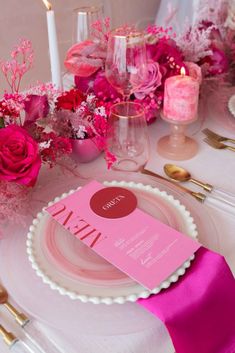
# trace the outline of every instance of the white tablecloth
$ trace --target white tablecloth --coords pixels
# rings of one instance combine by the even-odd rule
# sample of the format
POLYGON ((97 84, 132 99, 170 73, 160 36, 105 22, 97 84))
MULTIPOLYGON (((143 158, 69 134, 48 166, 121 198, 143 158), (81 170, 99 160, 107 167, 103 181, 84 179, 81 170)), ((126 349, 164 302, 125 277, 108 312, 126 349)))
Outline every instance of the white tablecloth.
MULTIPOLYGON (((56 339, 64 348, 64 352, 69 353, 129 353, 170 353, 174 352, 170 339, 164 327, 159 320, 156 319, 156 324, 150 329, 141 331, 137 333, 117 335, 88 335, 80 334, 79 329, 75 332, 71 332, 70 335, 58 332, 53 329, 43 326, 43 330, 49 334, 54 335, 56 339), (71 347, 66 346, 66 341, 72 343, 71 347)), ((180 162, 180 165, 185 166, 194 176, 207 182, 227 190, 231 191, 235 194, 234 174, 235 170, 235 154, 230 151, 221 151, 215 150, 202 142, 203 134, 199 131, 195 136, 200 146, 197 156, 188 161, 180 162)), ((235 220, 230 215, 212 208, 209 211, 213 218, 219 234, 219 241, 216 250, 225 256, 229 264, 235 273, 235 239, 234 232, 235 220)), ((159 119, 156 123, 149 127, 149 131, 151 140, 151 156, 147 168, 163 175, 162 167, 165 163, 170 162, 157 155, 156 148, 157 140, 169 130, 169 127, 159 119)), ((96 174, 105 169, 105 163, 101 157, 94 162, 80 166, 80 171, 87 175, 96 174)), ((0 322, 4 322, 8 329, 20 334, 20 332, 7 313, 0 307, 0 322)), ((208 126, 212 129, 223 134, 234 138, 234 133, 228 131, 215 123, 214 119, 208 119, 203 127, 208 126)), ((8 350, 0 339, 0 353, 7 353, 8 350)), ((199 128, 198 123, 191 126, 189 130, 193 134, 199 128)), ((145 319, 147 328, 149 320, 153 319, 150 313, 145 319)), ((197 187, 189 185, 193 189, 198 190, 197 187)), ((112 312, 112 305, 108 308, 112 312)), ((84 304, 84 310, 86 310, 86 304, 84 304)), ((0 270, 0 279, 1 277, 1 268, 0 270)), ((90 319, 92 323, 92 317, 90 319)))

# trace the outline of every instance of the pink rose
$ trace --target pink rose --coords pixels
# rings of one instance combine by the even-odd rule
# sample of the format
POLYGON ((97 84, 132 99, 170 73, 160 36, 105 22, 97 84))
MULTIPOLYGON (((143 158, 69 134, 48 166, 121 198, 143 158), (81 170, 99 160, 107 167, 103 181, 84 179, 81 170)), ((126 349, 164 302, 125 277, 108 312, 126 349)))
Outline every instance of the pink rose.
POLYGON ((41 161, 40 157, 38 153, 38 145, 33 139, 27 132, 26 130, 16 125, 9 125, 8 127, 0 129, 0 180, 9 181, 15 182, 21 184, 28 186, 32 186, 35 184, 41 165, 41 161))
MULTIPOLYGON (((142 85, 142 86, 138 88, 136 92, 134 93, 136 98, 139 99, 143 99, 152 92, 154 92, 158 86, 159 87, 161 84, 162 76, 159 65, 157 62, 149 62, 147 67, 147 71, 145 79, 145 81, 142 85)), ((135 80, 134 78, 133 81, 135 80)))
POLYGON ((192 62, 185 62, 186 68, 188 69, 189 75, 189 76, 193 77, 197 82, 198 80, 199 85, 201 84, 202 80, 202 74, 200 66, 199 66, 196 64, 192 62))

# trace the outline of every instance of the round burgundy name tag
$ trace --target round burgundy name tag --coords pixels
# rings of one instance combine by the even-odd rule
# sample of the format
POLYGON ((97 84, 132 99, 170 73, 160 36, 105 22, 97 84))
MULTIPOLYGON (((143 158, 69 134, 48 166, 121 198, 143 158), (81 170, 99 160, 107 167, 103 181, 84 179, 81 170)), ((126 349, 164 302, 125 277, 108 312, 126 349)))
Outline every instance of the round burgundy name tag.
POLYGON ((130 191, 126 189, 119 187, 109 187, 102 189, 95 193, 92 197, 90 201, 90 206, 94 213, 102 217, 107 218, 121 218, 127 216, 135 210, 137 206, 137 199, 135 195, 130 191))

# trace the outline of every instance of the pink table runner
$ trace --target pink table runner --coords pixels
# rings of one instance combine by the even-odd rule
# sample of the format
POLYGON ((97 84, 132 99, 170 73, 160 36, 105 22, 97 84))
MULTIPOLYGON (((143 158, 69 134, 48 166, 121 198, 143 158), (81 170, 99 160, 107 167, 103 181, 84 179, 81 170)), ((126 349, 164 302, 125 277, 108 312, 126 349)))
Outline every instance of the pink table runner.
POLYGON ((235 353, 235 280, 228 266, 223 257, 204 248, 200 248, 196 253, 196 257, 185 275, 175 284, 168 289, 157 295, 153 295, 147 299, 141 299, 137 302, 150 311, 165 323, 177 353, 235 353))

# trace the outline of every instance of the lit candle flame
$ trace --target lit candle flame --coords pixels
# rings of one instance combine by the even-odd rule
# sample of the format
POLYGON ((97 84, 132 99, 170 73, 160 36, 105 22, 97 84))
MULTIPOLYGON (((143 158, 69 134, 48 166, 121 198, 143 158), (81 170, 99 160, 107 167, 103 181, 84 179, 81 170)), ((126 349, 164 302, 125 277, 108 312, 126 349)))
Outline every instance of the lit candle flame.
POLYGON ((183 67, 181 67, 180 74, 183 76, 187 75, 186 74, 185 68, 183 67))
POLYGON ((48 11, 49 9, 49 12, 52 8, 52 7, 51 3, 47 0, 42 0, 48 11))

